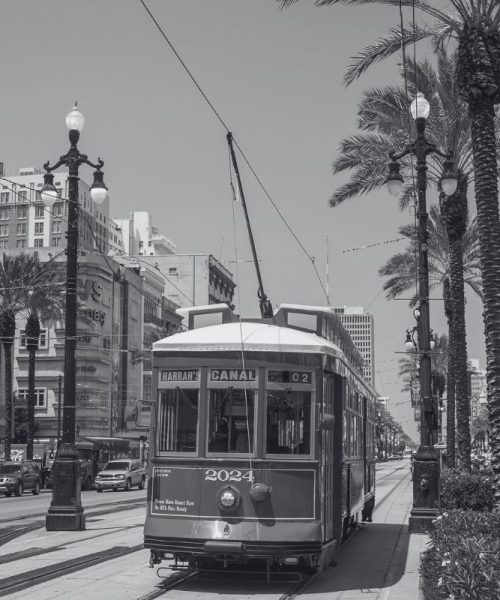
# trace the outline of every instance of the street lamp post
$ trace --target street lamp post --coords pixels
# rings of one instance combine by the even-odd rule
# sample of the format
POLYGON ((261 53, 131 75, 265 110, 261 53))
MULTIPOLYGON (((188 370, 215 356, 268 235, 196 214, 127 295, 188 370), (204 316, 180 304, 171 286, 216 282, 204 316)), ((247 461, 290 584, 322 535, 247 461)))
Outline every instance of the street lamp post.
POLYGON ((91 193, 93 201, 97 204, 103 203, 107 193, 101 169, 104 164, 99 157, 97 164, 90 162, 85 154, 80 153, 77 147, 78 140, 84 124, 84 117, 78 110, 75 102, 75 108, 66 116, 66 124, 69 131, 70 149, 51 167, 48 162, 44 166, 46 172, 41 194, 44 203, 50 210, 57 198, 57 191, 53 183, 53 171, 63 165, 68 168, 68 213, 66 261, 65 332, 65 344, 62 442, 53 465, 53 487, 52 500, 46 516, 46 529, 50 531, 85 530, 85 518, 81 501, 81 468, 75 443, 76 365, 75 357, 77 325, 77 283, 78 257, 79 167, 84 163, 95 169, 91 193))
POLYGON ((456 191, 457 181, 453 171, 453 164, 450 153, 445 154, 438 150, 436 146, 428 141, 425 136, 426 120, 430 111, 430 105, 423 95, 419 93, 411 105, 410 111, 415 121, 417 136, 400 154, 392 152, 387 181, 388 191, 396 197, 401 192, 403 179, 399 172, 399 160, 408 155, 416 156, 418 215, 418 297, 419 301, 417 325, 419 369, 421 419, 420 436, 420 445, 415 457, 413 476, 413 503, 409 523, 410 532, 428 532, 432 526, 432 520, 436 517, 439 507, 439 458, 437 450, 432 446, 433 416, 433 405, 431 379, 431 338, 429 304, 429 284, 427 238, 427 221, 428 217, 426 205, 427 170, 426 159, 429 154, 437 154, 444 159, 440 187, 448 197, 456 191))

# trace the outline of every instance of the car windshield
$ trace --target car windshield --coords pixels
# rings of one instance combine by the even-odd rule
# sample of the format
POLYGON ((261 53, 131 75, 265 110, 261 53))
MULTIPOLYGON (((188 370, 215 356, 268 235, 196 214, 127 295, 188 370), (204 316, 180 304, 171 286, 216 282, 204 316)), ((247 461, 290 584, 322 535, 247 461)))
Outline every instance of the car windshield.
POLYGON ((5 464, 0 466, 0 473, 5 474, 10 474, 15 473, 21 469, 21 465, 9 464, 5 464))
POLYGON ((103 470, 125 470, 129 468, 129 462, 125 461, 117 461, 113 462, 110 462, 106 464, 103 470))

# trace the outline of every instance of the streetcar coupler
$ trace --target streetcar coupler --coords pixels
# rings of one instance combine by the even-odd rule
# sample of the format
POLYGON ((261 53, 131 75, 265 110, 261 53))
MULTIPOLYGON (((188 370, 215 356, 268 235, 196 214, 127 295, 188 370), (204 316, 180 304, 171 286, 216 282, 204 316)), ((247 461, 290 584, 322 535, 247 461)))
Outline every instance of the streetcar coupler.
POLYGON ((154 550, 150 550, 149 568, 154 568, 154 566, 161 563, 161 558, 162 560, 161 554, 154 550))

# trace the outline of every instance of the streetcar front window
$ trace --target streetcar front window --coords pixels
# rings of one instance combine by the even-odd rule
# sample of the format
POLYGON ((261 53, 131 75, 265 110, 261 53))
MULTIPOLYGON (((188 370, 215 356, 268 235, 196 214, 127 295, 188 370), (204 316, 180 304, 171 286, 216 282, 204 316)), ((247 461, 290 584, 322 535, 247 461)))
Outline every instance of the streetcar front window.
POLYGON ((266 449, 267 454, 301 454, 308 455, 311 451, 311 392, 301 391, 293 391, 289 389, 284 391, 268 390, 267 395, 267 426, 266 449))
POLYGON ((254 451, 254 406, 256 391, 247 389, 235 389, 231 387, 220 389, 210 389, 210 397, 208 443, 208 453, 246 453, 254 451))
POLYGON ((158 448, 160 452, 196 452, 197 444, 198 400, 199 389, 182 389, 178 387, 173 389, 163 389, 159 391, 159 433, 158 448))

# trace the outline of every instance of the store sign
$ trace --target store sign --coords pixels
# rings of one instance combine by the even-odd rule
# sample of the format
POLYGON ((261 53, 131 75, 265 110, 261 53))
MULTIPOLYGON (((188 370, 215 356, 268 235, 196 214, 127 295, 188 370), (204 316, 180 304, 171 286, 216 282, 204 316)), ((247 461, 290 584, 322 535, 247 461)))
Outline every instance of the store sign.
POLYGON ((98 322, 103 326, 105 319, 105 314, 103 311, 86 308, 81 308, 79 312, 80 316, 84 318, 98 322))
POLYGON ((199 371, 196 369, 192 370, 161 370, 161 382, 194 382, 199 380, 199 371))
POLYGON ((210 381, 239 382, 247 382, 245 381, 253 382, 257 381, 256 370, 254 369, 211 369, 210 374, 210 381))

